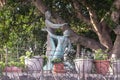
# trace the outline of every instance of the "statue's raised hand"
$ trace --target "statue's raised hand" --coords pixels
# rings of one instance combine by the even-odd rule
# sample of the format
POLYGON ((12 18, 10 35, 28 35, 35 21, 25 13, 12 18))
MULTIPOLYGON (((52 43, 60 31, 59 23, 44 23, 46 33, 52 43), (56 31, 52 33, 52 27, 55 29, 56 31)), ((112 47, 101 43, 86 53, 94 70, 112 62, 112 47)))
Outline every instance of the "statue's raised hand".
POLYGON ((63 26, 68 25, 68 23, 63 23, 63 26))

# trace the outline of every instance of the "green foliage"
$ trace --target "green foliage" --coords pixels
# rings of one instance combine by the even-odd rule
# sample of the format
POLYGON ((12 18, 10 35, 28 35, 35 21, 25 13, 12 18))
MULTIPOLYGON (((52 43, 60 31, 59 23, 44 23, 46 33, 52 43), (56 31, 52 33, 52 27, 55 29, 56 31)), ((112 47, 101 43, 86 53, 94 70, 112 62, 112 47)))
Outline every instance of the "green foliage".
POLYGON ((22 64, 26 64, 23 62, 25 62, 25 58, 30 58, 34 56, 34 54, 32 52, 28 51, 26 51, 25 55, 22 55, 19 59, 22 64))
POLYGON ((3 73, 2 73, 5 67, 5 63, 2 61, 0 61, 0 77, 3 76, 3 73))
MULTIPOLYGON (((16 58, 16 55, 20 56, 24 55, 25 52, 31 48, 35 54, 37 54, 41 55, 42 50, 41 47, 46 41, 46 33, 42 32, 40 28, 44 27, 44 15, 40 15, 42 14, 35 8, 30 0, 7 0, 7 4, 1 9, 0 10, 0 49, 3 49, 3 50, 1 53, 1 54, 5 53, 4 51, 4 46, 7 46, 9 52, 8 56, 12 57, 10 58, 12 59, 16 58), (11 55, 13 56, 10 56, 11 55)), ((98 39, 98 38, 96 34, 92 31, 90 31, 91 27, 83 22, 82 20, 77 18, 76 15, 76 10, 74 10, 73 6, 71 1, 67 0, 43 0, 44 3, 48 6, 50 11, 53 13, 53 12, 58 13, 58 15, 64 19, 71 27, 75 32, 79 34, 84 35, 87 37, 96 39, 97 41, 98 39)), ((106 12, 110 12, 110 8, 114 0, 102 0, 104 1, 98 0, 87 0, 87 2, 93 9, 97 13, 97 17, 99 20, 100 22, 101 18, 105 17, 105 19, 112 29, 116 25, 111 21, 109 16, 105 16, 106 12), (106 5, 103 5, 104 4, 106 5)), ((85 6, 78 0, 81 8, 82 14, 88 19, 89 19, 89 15, 87 10, 85 6)), ((115 35, 112 36, 112 37, 114 43, 114 39, 115 35)), ((114 6, 111 10, 115 10, 114 6)), ((5 56, 4 54, 3 56, 5 56)))
POLYGON ((85 47, 81 48, 81 53, 78 55, 77 55, 76 59, 93 59, 93 55, 91 50, 87 48, 83 48, 85 47))
POLYGON ((89 0, 87 1, 90 6, 95 10, 97 14, 99 19, 100 19, 107 13, 105 12, 109 12, 111 7, 114 0, 102 0, 104 1, 98 0, 89 0), (92 5, 91 6, 91 4, 92 4, 92 5), (104 4, 106 5, 103 5, 104 4))
MULTIPOLYGON (((3 53, 7 53, 4 51, 4 47, 5 45, 8 49, 9 54, 8 55, 8 60, 15 59, 15 58, 20 56, 24 54, 30 48, 32 48, 33 52, 37 53, 35 54, 40 54, 40 49, 39 49, 45 42, 45 34, 42 34, 41 28, 42 26, 43 28, 44 24, 43 18, 35 8, 31 2, 27 0, 22 1, 20 0, 8 0, 6 5, 2 8, 0 10, 0 45, 0 49, 2 49, 1 55, 3 53), (37 29, 37 31, 34 30, 37 29)), ((4 54, 2 59, 6 56, 4 54)))
POLYGON ((20 62, 19 62, 12 61, 8 62, 7 66, 14 66, 22 68, 25 68, 25 64, 20 62))
POLYGON ((53 64, 58 63, 60 63, 64 61, 60 58, 56 58, 53 60, 52 61, 53 64))
MULTIPOLYGON (((86 25, 86 23, 81 20, 83 19, 78 19, 77 16, 76 12, 81 11, 85 18, 86 17, 88 20, 89 18, 89 13, 87 9, 86 10, 86 6, 81 3, 83 1, 76 0, 78 1, 80 5, 80 9, 78 11, 74 9, 73 4, 73 2, 68 0, 44 0, 44 2, 49 8, 51 12, 59 13, 57 14, 65 20, 65 22, 69 23, 72 29, 73 30, 77 33, 83 35, 87 37, 93 38, 97 40, 98 40, 98 38, 96 34, 92 31, 91 32, 91 27, 90 25, 86 25)), ((86 0, 87 4, 88 5, 94 10, 97 15, 97 18, 99 22, 100 22, 102 18, 105 18, 105 22, 107 20, 109 25, 111 26, 109 27, 114 27, 112 22, 111 22, 109 18, 110 18, 110 16, 106 16, 106 13, 110 13, 111 11, 111 9, 110 9, 114 0, 102 0, 104 1, 98 0, 86 0), (103 5, 104 4, 106 5, 103 5)))
POLYGON ((103 51, 102 49, 97 49, 99 50, 95 50, 94 59, 97 60, 107 60, 108 58, 108 54, 103 51))
POLYGON ((0 70, 3 71, 6 66, 14 66, 22 68, 25 68, 25 64, 20 62, 11 61, 6 64, 4 63, 6 62, 0 61, 0 70))
POLYGON ((26 51, 26 57, 29 58, 33 57, 34 54, 32 52, 28 51, 26 51))
POLYGON ((2 61, 0 61, 0 70, 3 71, 5 67, 5 63, 2 61))
POLYGON ((43 60, 43 66, 47 64, 48 58, 47 56, 42 56, 43 60))
POLYGON ((24 55, 19 58, 21 63, 24 64, 25 64, 25 56, 24 55))

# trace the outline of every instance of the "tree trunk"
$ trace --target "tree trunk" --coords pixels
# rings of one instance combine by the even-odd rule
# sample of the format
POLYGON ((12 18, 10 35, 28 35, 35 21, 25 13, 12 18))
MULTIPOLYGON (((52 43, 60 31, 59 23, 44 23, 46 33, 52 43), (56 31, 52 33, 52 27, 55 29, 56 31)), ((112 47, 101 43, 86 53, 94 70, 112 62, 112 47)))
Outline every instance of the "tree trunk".
POLYGON ((89 13, 90 17, 90 21, 95 33, 97 34, 99 39, 100 43, 108 49, 110 50, 111 49, 113 45, 112 46, 112 41, 110 36, 109 31, 110 28, 105 24, 104 20, 101 22, 100 23, 97 17, 97 14, 95 12, 91 7, 91 6, 87 4, 85 0, 83 0, 84 3, 89 13))
POLYGON ((108 49, 111 49, 113 45, 112 46, 112 42, 109 32, 109 30, 110 29, 105 23, 103 19, 101 23, 101 21, 99 22, 98 18, 97 20, 97 15, 93 9, 91 7, 86 1, 86 0, 79 1, 75 0, 72 0, 73 6, 75 9, 77 14, 77 18, 78 18, 86 23, 87 25, 92 26, 93 31, 98 35, 99 40, 102 45, 108 49), (82 13, 82 9, 80 5, 81 2, 84 6, 86 6, 87 11, 88 9, 89 14, 89 18, 84 17, 84 15, 82 13))
POLYGON ((114 43, 114 46, 112 50, 112 54, 115 54, 117 58, 120 58, 120 25, 114 30, 117 35, 116 39, 114 43))
POLYGON ((113 2, 113 8, 116 9, 112 12, 111 17, 113 21, 117 24, 120 24, 120 0, 115 0, 114 4, 113 2))
POLYGON ((116 9, 112 12, 111 17, 111 19, 118 25, 115 29, 114 31, 116 35, 116 39, 114 43, 113 49, 112 49, 111 53, 116 55, 117 58, 120 58, 120 52, 119 54, 120 50, 120 0, 115 0, 115 2, 113 4, 113 8, 114 8, 116 9))

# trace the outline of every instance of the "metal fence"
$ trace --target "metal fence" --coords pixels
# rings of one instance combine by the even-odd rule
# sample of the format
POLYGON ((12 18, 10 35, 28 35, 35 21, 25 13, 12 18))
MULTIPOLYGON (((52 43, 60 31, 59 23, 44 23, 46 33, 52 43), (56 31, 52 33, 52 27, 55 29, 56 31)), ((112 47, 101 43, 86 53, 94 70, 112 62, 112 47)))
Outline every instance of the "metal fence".
MULTIPOLYGON (((7 70, 1 72, 0 79, 1 80, 120 80, 120 74, 119 76, 120 70, 120 62, 119 60, 113 61, 106 61, 110 64, 108 65, 107 63, 103 63, 103 67, 102 64, 103 61, 100 61, 99 63, 93 60, 89 59, 78 59, 73 61, 74 68, 67 68, 67 67, 64 63, 64 71, 58 72, 52 70, 54 69, 50 70, 44 70, 43 67, 44 67, 43 64, 44 59, 41 57, 36 57, 32 59, 27 60, 29 59, 27 59, 25 60, 26 66, 23 70, 21 70, 16 67, 7 68, 7 70), (100 64, 97 66, 96 66, 97 64, 96 63, 100 64), (100 68, 97 68, 98 67, 100 68)), ((58 71, 60 71, 59 68, 58 71)))

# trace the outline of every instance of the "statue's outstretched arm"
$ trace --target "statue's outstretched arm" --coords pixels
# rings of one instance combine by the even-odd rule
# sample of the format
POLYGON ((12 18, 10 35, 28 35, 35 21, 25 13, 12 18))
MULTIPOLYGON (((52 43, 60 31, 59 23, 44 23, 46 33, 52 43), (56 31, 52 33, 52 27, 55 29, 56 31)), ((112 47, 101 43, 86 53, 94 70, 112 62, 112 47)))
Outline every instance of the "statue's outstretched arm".
POLYGON ((66 25, 68 23, 59 24, 55 24, 49 21, 50 20, 45 20, 45 23, 46 27, 56 28, 60 28, 62 26, 66 25))
POLYGON ((43 31, 47 31, 50 36, 56 39, 57 39, 58 36, 52 33, 51 33, 46 27, 41 30, 43 31))

